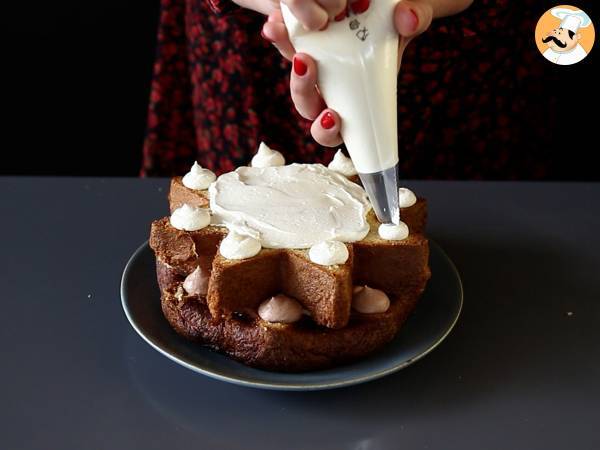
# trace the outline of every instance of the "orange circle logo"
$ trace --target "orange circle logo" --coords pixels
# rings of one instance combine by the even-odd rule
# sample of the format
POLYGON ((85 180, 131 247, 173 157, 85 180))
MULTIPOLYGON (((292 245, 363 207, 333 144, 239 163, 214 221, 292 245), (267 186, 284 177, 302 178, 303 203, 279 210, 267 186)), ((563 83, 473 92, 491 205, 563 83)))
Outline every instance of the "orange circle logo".
POLYGON ((535 32, 535 41, 538 49, 547 60, 558 65, 572 65, 584 59, 589 53, 594 45, 595 35, 594 27, 590 17, 582 10, 576 7, 568 5, 560 5, 545 12, 538 21, 535 32))

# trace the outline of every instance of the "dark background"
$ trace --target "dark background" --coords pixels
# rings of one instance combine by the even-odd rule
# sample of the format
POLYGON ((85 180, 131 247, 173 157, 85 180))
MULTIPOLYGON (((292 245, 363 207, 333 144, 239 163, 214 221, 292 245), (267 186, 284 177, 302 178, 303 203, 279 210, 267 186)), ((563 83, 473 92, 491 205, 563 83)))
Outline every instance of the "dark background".
MULTIPOLYGON (((3 161, 0 165, 0 174, 136 176, 139 171, 159 11, 159 0, 127 0, 96 2, 44 2, 35 0, 28 2, 13 2, 5 8, 0 19, 0 41, 3 121, 2 132, 3 161)), ((547 83, 548 92, 559 89, 556 108, 560 130, 547 129, 554 138, 546 155, 554 168, 547 179, 600 180, 600 173, 596 165, 598 115, 596 111, 597 79, 595 61, 600 53, 596 47, 582 63, 567 67, 548 66, 549 71, 560 71, 560 75, 541 79, 539 83, 547 83)), ((599 20, 592 1, 577 2, 593 19, 599 20)), ((523 141, 521 147, 511 149, 511 158, 516 161, 527 152, 528 143, 523 141)), ((558 3, 540 1, 541 12, 558 3)), ((545 98, 527 98, 527 102, 544 102, 545 98)), ((514 1, 509 7, 518 8, 514 1)))
POLYGON ((27 2, 11 2, 10 10, 1 12, 3 101, 8 117, 3 131, 7 139, 2 146, 5 157, 0 165, 0 173, 22 174, 107 175, 138 175, 140 165, 159 11, 159 0, 111 0, 98 2, 84 1, 71 2, 34 0, 27 2))

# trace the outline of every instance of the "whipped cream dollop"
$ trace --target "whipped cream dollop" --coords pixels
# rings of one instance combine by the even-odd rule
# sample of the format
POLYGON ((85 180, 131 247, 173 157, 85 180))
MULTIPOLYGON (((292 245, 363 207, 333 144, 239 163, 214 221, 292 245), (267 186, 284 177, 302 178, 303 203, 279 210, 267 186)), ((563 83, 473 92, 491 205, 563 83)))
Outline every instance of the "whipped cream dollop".
POLYGON ((382 313, 388 310, 390 305, 389 297, 383 291, 365 286, 356 286, 354 289, 352 303, 352 308, 361 313, 367 314, 382 313))
POLYGON ((399 207, 402 208, 406 208, 412 206, 416 203, 417 199, 416 195, 410 190, 406 188, 399 188, 399 207))
POLYGON ((260 304, 258 309, 258 313, 262 320, 275 323, 292 323, 301 319, 303 314, 303 309, 300 303, 294 299, 284 295, 279 294, 260 304))
POLYGON ((204 296, 207 294, 209 277, 209 273, 198 266, 195 270, 186 277, 183 283, 183 288, 188 295, 199 296, 204 296))
POLYGON ((185 231, 195 231, 204 228, 210 224, 211 218, 208 209, 191 206, 187 204, 184 204, 173 212, 170 217, 170 223, 174 228, 185 231))
POLYGON ((261 248, 260 240, 255 236, 239 232, 235 230, 230 230, 226 237, 221 242, 219 249, 222 256, 228 259, 232 259, 236 260, 249 258, 254 256, 260 252, 261 248))
POLYGON ((209 169, 203 168, 195 161, 189 172, 183 177, 182 182, 184 186, 190 189, 197 190, 202 190, 207 189, 210 184, 216 179, 216 175, 211 171, 209 169))
POLYGON ((318 243, 329 240, 352 242, 362 240, 370 230, 366 216, 371 207, 364 189, 343 176, 319 164, 292 164, 286 166, 262 168, 250 167, 240 167, 235 171, 221 175, 209 188, 210 206, 213 216, 213 224, 235 229, 239 223, 259 232, 261 245, 266 248, 309 248, 318 243))
POLYGON ((339 148, 331 162, 327 166, 329 169, 339 173, 347 177, 351 177, 357 175, 357 172, 353 163, 351 159, 343 154, 344 153, 339 148))
POLYGON ((257 152, 251 161, 251 166, 259 168, 281 166, 285 165, 285 159, 281 153, 268 147, 264 142, 261 142, 257 152))
POLYGON ((348 249, 344 243, 337 241, 325 241, 311 247, 309 251, 309 257, 311 261, 318 264, 327 266, 331 265, 342 264, 346 262, 349 256, 348 249))
POLYGON ((406 239, 409 235, 409 228, 404 222, 400 221, 399 224, 381 224, 378 229, 378 233, 381 238, 387 240, 402 240, 406 239))

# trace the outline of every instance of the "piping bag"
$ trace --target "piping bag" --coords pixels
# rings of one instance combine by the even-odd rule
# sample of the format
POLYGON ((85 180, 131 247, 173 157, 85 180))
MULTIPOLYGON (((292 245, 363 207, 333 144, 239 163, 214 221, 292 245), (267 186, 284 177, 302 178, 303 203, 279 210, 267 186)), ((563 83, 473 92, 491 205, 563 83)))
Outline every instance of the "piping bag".
POLYGON ((316 31, 306 30, 285 5, 281 3, 281 10, 290 39, 296 51, 310 55, 318 63, 318 75, 317 86, 328 107, 336 111, 342 119, 341 135, 380 223, 399 223, 398 188, 397 87, 397 74, 399 62, 399 36, 393 24, 393 11, 399 0, 359 0, 349 4, 345 14, 341 14, 328 24, 326 30, 316 31))

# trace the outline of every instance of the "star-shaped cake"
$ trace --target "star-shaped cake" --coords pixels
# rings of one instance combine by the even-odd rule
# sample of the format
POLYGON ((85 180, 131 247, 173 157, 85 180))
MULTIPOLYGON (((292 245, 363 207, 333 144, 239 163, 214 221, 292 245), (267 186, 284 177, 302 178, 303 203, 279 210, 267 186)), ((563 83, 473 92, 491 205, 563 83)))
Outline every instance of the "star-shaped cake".
POLYGON ((341 220, 349 216, 347 192, 355 190, 359 200, 362 187, 321 165, 284 165, 274 167, 242 168, 218 178, 195 165, 198 183, 179 177, 172 178, 169 196, 170 215, 152 223, 150 245, 155 252, 163 312, 174 329, 184 337, 222 351, 247 364, 271 370, 298 371, 319 369, 363 357, 391 340, 414 307, 430 276, 428 241, 424 234, 426 219, 426 200, 417 198, 410 206, 401 208, 401 219, 408 229, 408 235, 398 239, 383 238, 376 217, 370 207, 361 212, 365 223, 345 228, 341 220), (339 190, 322 189, 311 178, 309 187, 293 185, 286 173, 296 174, 306 170, 314 177, 326 177, 326 185, 340 184, 339 190), (320 238, 332 235, 350 242, 320 238), (286 242, 293 242, 297 248, 286 248, 286 242), (329 250, 338 256, 328 261, 329 250), (282 174, 284 181, 271 178, 282 174), (317 202, 321 209, 311 208, 317 202), (308 203, 302 201, 304 191, 308 203))

